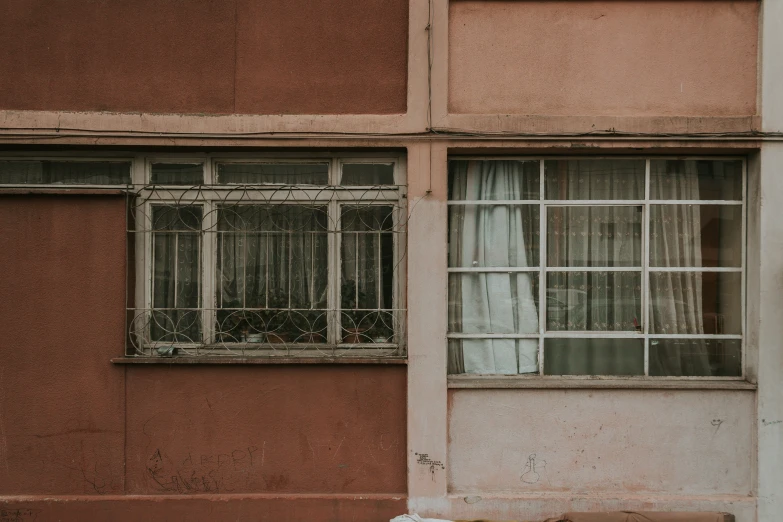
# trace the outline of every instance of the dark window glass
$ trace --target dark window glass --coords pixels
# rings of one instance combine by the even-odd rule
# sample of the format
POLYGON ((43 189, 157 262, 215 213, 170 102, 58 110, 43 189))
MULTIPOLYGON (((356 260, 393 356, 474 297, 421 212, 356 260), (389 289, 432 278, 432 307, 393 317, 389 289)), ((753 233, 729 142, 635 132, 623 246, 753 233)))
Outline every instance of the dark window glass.
POLYGON ((62 161, 34 160, 32 161, 0 161, 0 184, 82 184, 105 185, 130 184, 130 162, 121 162, 99 161, 92 162, 80 161, 62 161))
POLYGON ((342 167, 342 177, 341 184, 346 185, 359 185, 363 186, 390 185, 394 185, 394 166, 391 164, 373 164, 367 163, 365 164, 344 164, 342 167))
POLYGON ((644 343, 642 339, 577 339, 573 338, 565 339, 550 339, 544 340, 544 370, 546 375, 644 375, 644 343))
POLYGON ((650 183, 651 199, 694 200, 731 200, 740 201, 742 197, 742 162, 738 160, 651 160, 650 183))
POLYGON ((166 163, 154 163, 151 167, 151 183, 155 184, 172 185, 186 185, 191 186, 198 185, 203 183, 203 164, 188 164, 166 163))
POLYGON ((277 164, 227 163, 218 165, 217 179, 218 183, 237 184, 275 184, 294 185, 299 184, 328 185, 328 164, 295 164, 291 163, 277 164))
POLYGON ((668 339, 650 339, 649 371, 651 376, 741 376, 742 372, 741 339, 668 339))
POLYGON ((545 167, 546 200, 635 200, 644 199, 645 160, 546 160, 545 167))

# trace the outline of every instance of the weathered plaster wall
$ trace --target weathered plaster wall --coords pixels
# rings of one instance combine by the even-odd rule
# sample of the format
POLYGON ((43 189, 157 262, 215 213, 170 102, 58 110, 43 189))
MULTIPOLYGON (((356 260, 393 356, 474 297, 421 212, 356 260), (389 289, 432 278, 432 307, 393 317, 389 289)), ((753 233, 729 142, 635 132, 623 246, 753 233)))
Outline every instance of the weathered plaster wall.
POLYGON ((304 0, 238 0, 230 2, 164 0, 120 1, 94 0, 7 0, 0 5, 0 109, 140 112, 280 114, 370 114, 405 113, 406 107, 408 0, 387 0, 311 2, 304 0))
POLYGON ((586 116, 731 116, 756 114, 758 2, 721 0, 615 1, 503 1, 453 0, 448 5, 448 106, 451 113, 586 116))

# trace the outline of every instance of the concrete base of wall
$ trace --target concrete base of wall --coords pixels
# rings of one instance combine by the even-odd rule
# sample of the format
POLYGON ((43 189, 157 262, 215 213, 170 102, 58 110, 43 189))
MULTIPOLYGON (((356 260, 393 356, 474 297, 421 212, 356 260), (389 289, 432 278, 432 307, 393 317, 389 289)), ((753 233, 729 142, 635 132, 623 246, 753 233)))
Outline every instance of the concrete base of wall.
POLYGON ((380 495, 288 495, 205 495, 183 496, 68 496, 56 497, 48 496, 0 497, 0 520, 12 520, 20 522, 86 521, 136 522, 141 520, 174 522, 241 521, 365 522, 385 522, 407 510, 406 498, 380 495))
POLYGON ((462 519, 482 519, 523 521, 532 520, 543 520, 570 512, 638 511, 669 512, 718 512, 734 514, 736 522, 754 522, 756 518, 756 497, 728 495, 700 496, 652 495, 632 495, 620 493, 613 495, 569 495, 555 492, 525 495, 485 495, 464 493, 450 495, 444 498, 410 498, 408 505, 409 510, 423 517, 462 519))

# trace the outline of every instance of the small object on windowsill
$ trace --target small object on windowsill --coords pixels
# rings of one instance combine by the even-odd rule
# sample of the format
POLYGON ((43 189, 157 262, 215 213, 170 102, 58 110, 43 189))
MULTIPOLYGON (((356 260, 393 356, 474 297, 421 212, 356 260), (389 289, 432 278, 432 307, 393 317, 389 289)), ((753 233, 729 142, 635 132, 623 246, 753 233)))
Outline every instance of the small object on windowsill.
POLYGON ((285 333, 277 333, 269 332, 266 334, 267 342, 271 344, 284 344, 290 342, 289 334, 285 333))
POLYGON ((347 344, 357 344, 362 343, 362 337, 367 328, 345 328, 346 333, 343 338, 343 342, 347 344))
POLYGON ((172 357, 176 355, 178 350, 176 346, 171 345, 169 346, 161 346, 156 349, 158 356, 163 357, 172 357))
POLYGON ((633 318, 633 323, 636 331, 637 333, 641 333, 642 330, 640 325, 636 317, 633 318))

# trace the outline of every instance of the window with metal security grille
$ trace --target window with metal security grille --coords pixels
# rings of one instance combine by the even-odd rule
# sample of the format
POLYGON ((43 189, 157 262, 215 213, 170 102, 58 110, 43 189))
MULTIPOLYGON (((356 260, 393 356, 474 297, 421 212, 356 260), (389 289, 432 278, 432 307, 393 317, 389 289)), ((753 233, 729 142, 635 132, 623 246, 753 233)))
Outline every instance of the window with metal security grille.
POLYGON ((727 378, 743 378, 745 223, 745 162, 741 159, 709 158, 673 158, 549 159, 483 158, 453 158, 449 163, 449 374, 520 374, 574 376, 633 376, 727 378))
POLYGON ((203 161, 172 158, 148 160, 146 168, 149 184, 135 191, 131 205, 136 267, 135 296, 129 308, 129 355, 156 356, 188 355, 233 356, 404 356, 404 270, 405 188, 402 158, 361 157, 235 158, 209 158, 203 161))

